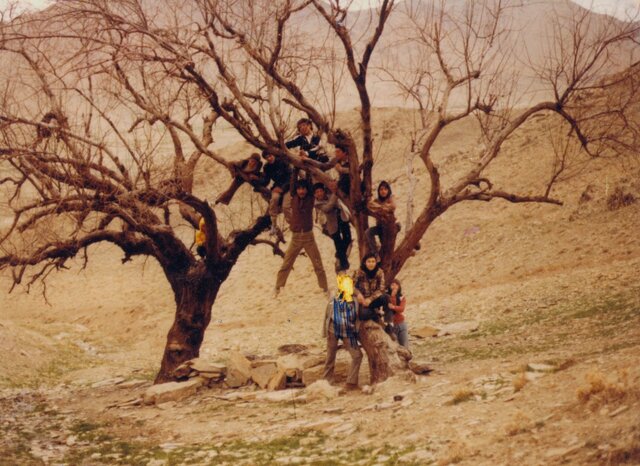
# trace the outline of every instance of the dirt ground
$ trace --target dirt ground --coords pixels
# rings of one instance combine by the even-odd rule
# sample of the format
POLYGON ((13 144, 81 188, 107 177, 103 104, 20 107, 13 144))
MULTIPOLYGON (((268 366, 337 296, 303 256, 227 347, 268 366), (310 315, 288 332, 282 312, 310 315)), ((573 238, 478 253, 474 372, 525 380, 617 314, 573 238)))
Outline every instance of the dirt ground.
MULTIPOLYGON (((92 247, 87 268, 78 260, 71 269, 51 276, 46 289, 47 304, 38 285, 28 295, 20 288, 9 294, 9 276, 1 277, 0 352, 0 465, 61 464, 77 465, 110 464, 160 465, 167 464, 440 464, 640 464, 640 170, 636 162, 595 161, 551 192, 564 206, 510 204, 502 202, 460 204, 444 214, 428 231, 419 250, 399 275, 408 301, 407 316, 410 330, 467 320, 479 321, 478 331, 460 335, 422 339, 411 334, 410 345, 415 359, 429 362, 435 370, 429 376, 399 376, 366 391, 344 392, 330 399, 270 401, 252 386, 237 390, 207 389, 186 400, 153 406, 122 405, 136 398, 152 383, 175 308, 169 286, 156 263, 138 259, 123 265, 116 250, 106 246, 92 247), (609 203, 618 188, 639 201, 623 207, 609 203)), ((231 350, 258 355, 276 355, 279 345, 299 342, 320 355, 325 348, 319 333, 325 302, 307 258, 300 257, 278 302, 270 296, 281 259, 264 247, 253 247, 242 256, 216 301, 201 355, 213 361, 224 361, 231 350)), ((536 193, 544 186, 551 149, 545 134, 550 122, 540 117, 509 142, 491 174, 497 185, 536 193)), ((413 116, 392 107, 376 112, 379 150, 375 173, 390 179, 399 203, 398 219, 404 224, 407 181, 404 167, 405 135, 413 116)), ((478 142, 472 126, 454 125, 434 154, 447 182, 472 162, 478 142)), ((211 198, 226 185, 225 173, 210 181, 214 166, 207 166, 197 188, 211 198)), ((329 278, 333 281, 331 241, 316 232, 329 278)), ((415 161, 419 200, 428 188, 428 175, 415 161)), ((241 194, 254 210, 264 208, 248 191, 241 194)), ((349 127, 350 115, 344 115, 344 126, 349 127)), ((245 150, 239 143, 227 150, 245 150)), ((234 216, 232 209, 219 214, 234 216)), ((368 384, 363 372, 360 385, 368 384)))

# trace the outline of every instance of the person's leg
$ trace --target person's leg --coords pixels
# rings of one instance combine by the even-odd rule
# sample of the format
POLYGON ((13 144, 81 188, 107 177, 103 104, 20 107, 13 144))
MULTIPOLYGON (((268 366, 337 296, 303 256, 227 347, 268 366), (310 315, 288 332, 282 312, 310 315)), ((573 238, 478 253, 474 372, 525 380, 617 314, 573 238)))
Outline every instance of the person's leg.
POLYGON ((363 358, 361 349, 357 345, 353 347, 348 337, 343 340, 345 349, 348 351, 352 359, 347 378, 346 383, 349 385, 358 386, 358 377, 361 364, 363 358))
POLYGON ((348 260, 346 256, 346 250, 347 246, 341 236, 339 231, 330 236, 333 240, 336 251, 336 257, 340 264, 340 268, 343 270, 348 270, 349 266, 348 260))
POLYGON ((281 190, 275 189, 271 192, 271 198, 269 204, 268 213, 271 218, 272 222, 272 227, 276 227, 277 222, 277 218, 280 212, 280 205, 282 194, 281 190))
POLYGON ((388 294, 383 294, 371 302, 369 306, 373 309, 378 309, 376 308, 382 307, 384 314, 384 319, 386 323, 391 322, 393 316, 393 312, 388 306, 390 298, 388 294))
POLYGON ((277 291, 285 285, 289 274, 298 255, 303 247, 304 243, 299 236, 301 234, 294 233, 290 241, 290 244, 287 250, 281 267, 277 275, 277 279, 275 287, 277 291))
POLYGON ((327 331, 327 351, 323 375, 323 378, 332 383, 334 378, 335 363, 338 344, 337 339, 332 331, 327 331))
POLYGON ((328 287, 326 275, 322 263, 322 259, 313 235, 313 231, 312 232, 304 233, 303 246, 313 265, 320 288, 325 291, 328 291, 328 287))
POLYGON ((397 336, 397 340, 399 344, 408 349, 409 349, 408 330, 408 326, 406 322, 399 323, 395 327, 395 332, 397 336))
POLYGON ((367 253, 371 253, 376 254, 377 252, 377 247, 375 237, 375 227, 369 227, 365 232, 365 237, 367 245, 367 253))
POLYGON ((282 203, 282 212, 286 220, 290 225, 291 221, 292 209, 291 204, 292 200, 290 192, 287 192, 283 194, 282 203))

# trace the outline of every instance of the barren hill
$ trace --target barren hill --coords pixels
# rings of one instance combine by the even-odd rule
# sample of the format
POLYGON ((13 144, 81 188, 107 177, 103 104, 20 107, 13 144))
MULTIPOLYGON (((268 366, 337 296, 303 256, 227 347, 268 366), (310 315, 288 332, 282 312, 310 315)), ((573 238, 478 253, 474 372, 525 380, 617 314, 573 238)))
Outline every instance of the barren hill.
MULTIPOLYGON (((465 464, 535 464, 564 461, 577 464, 638 460, 639 369, 637 364, 640 322, 638 269, 640 262, 640 202, 639 168, 635 160, 616 165, 603 159, 560 185, 554 195, 566 201, 563 206, 513 205, 497 202, 457 206, 430 229, 417 253, 400 275, 409 304, 407 311, 414 357, 431 361, 436 372, 412 382, 392 379, 370 395, 352 394, 303 404, 229 401, 206 395, 161 407, 105 408, 133 397, 138 389, 118 389, 103 380, 150 378, 156 369, 173 312, 171 293, 156 263, 135 260, 122 266, 110 247, 97 247, 85 270, 77 260, 72 270, 51 277, 47 288, 48 306, 38 292, 5 294, 8 282, 3 280, 1 348, 15 357, 1 359, 3 395, 14 402, 0 404, 2 422, 13 427, 0 445, 4 456, 23 464, 38 464, 39 458, 64 458, 70 464, 110 463, 147 464, 152 458, 267 465, 276 460, 304 464, 330 457, 338 464, 414 464, 458 462, 465 464), (440 325, 463 320, 478 320, 479 331, 464 336, 421 339, 412 334, 427 325, 440 325), (19 437, 35 429, 56 429, 57 438, 19 437), (527 364, 549 364, 555 372, 534 372, 527 364), (410 403, 387 405, 398 393, 410 403), (34 405, 46 413, 36 418, 34 405)), ((265 248, 254 247, 243 257, 217 299, 202 353, 205 358, 223 361, 234 348, 248 354, 273 355, 282 344, 298 342, 321 354, 320 328, 324 298, 316 288, 309 260, 300 256, 281 299, 274 301, 269 297, 280 260, 265 248)), ((539 167, 552 153, 548 120, 539 117, 511 141, 494 174, 506 184, 544 184, 548 175, 539 167), (512 176, 514 167, 527 167, 520 178, 512 176)), ((413 116, 401 108, 376 110, 376 134, 380 144, 377 178, 390 180, 400 204, 398 219, 403 219, 407 180, 403 162, 403 135, 413 116)), ((473 125, 452 126, 435 154, 439 163, 463 167, 474 155, 473 125)), ((198 190, 214 197, 229 179, 211 168, 198 181, 198 190)), ((333 245, 316 230, 325 265, 329 271, 333 245)), ((245 186, 240 193, 256 211, 265 208, 245 186)), ((421 187, 426 174, 417 167, 421 187)), ((348 113, 342 116, 346 128, 351 120, 348 113)))

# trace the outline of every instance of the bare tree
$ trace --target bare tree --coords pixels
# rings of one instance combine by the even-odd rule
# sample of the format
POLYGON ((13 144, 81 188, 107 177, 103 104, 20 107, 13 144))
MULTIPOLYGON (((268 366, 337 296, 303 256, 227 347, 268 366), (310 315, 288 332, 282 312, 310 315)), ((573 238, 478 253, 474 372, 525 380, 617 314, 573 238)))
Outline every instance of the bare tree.
MULTIPOLYGON (((177 309, 157 381, 168 380, 177 364, 197 355, 218 289, 241 254, 269 224, 268 216, 246 219, 246 228, 225 232, 210 204, 193 193, 193 178, 202 157, 208 157, 235 176, 242 176, 236 165, 211 149, 214 122, 224 121, 257 150, 268 150, 328 182, 327 166, 302 159, 284 147, 293 121, 302 114, 310 118, 329 142, 349 145, 351 192, 339 194, 351 209, 361 254, 365 252, 365 233, 371 215, 382 225, 381 260, 388 280, 398 274, 433 221, 458 202, 499 200, 561 204, 551 193, 567 164, 558 161, 543 193, 519 193, 495 187, 486 170, 499 157, 503 144, 537 113, 553 113, 590 157, 615 156, 638 149, 636 57, 629 46, 637 42, 638 25, 594 17, 577 8, 555 28, 543 62, 511 54, 509 16, 519 4, 496 0, 457 2, 449 9, 441 2, 382 0, 376 9, 356 14, 344 2, 312 0, 253 1, 231 0, 194 0, 186 3, 169 0, 152 6, 140 0, 69 0, 49 11, 45 20, 27 17, 1 25, 0 46, 3 58, 21 63, 21 79, 5 80, 0 128, 3 185, 8 187, 14 220, 8 231, 2 231, 0 268, 12 267, 17 284, 28 268, 36 267, 32 280, 41 279, 92 244, 105 240, 122 247, 126 258, 143 254, 158 259, 175 293, 177 309), (422 132, 413 145, 429 175, 428 196, 419 203, 417 217, 398 242, 395 213, 377 208, 371 201, 374 164, 371 81, 391 78, 409 95, 420 112, 422 132), (465 119, 474 119, 481 129, 483 146, 464 175, 443 187, 440 174, 448 168, 433 160, 432 149, 446 127, 465 119), (359 102, 359 139, 335 126, 337 103, 350 87, 359 102), (201 215, 206 221, 207 259, 198 262, 179 228, 185 221, 194 226, 201 215), (396 50, 412 48, 402 73, 380 74, 376 51, 396 50), (527 66, 548 91, 534 101, 525 101, 529 87, 520 86, 519 73, 527 66), (403 34, 381 48, 388 27, 392 25, 403 34), (606 94, 614 88, 625 87, 613 100, 606 94)), ((375 355, 383 337, 374 331, 363 338, 370 359, 386 359, 375 355)), ((388 362, 374 360, 373 380, 384 380, 392 370, 388 362)))

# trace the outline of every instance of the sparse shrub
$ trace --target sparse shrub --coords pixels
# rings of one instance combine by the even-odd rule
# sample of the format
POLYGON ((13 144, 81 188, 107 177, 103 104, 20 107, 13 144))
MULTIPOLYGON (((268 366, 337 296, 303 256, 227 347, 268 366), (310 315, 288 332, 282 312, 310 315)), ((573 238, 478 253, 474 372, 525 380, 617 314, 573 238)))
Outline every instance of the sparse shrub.
POLYGON ((577 390, 577 397, 579 402, 595 408, 603 404, 619 402, 630 397, 638 398, 640 394, 640 389, 630 386, 628 379, 628 373, 625 371, 620 371, 617 376, 616 380, 609 380, 600 372, 589 372, 586 377, 588 385, 581 387, 577 390))
POLYGON ((466 389, 461 389, 454 393, 453 397, 448 404, 452 405, 456 405, 463 402, 468 401, 474 396, 474 392, 472 390, 466 389))
POLYGON ((625 193, 623 189, 618 186, 611 195, 607 198, 607 206, 608 210, 613 211, 617 210, 624 207, 628 206, 636 202, 634 195, 630 193, 625 193))
POLYGON ((521 413, 517 413, 514 418, 512 422, 507 425, 505 429, 507 436, 513 436, 530 431, 531 419, 521 413))
POLYGON ((522 372, 517 375, 514 378, 512 383, 514 388, 515 392, 517 392, 521 391, 528 382, 524 372, 522 372))

